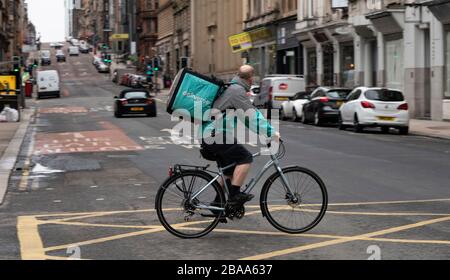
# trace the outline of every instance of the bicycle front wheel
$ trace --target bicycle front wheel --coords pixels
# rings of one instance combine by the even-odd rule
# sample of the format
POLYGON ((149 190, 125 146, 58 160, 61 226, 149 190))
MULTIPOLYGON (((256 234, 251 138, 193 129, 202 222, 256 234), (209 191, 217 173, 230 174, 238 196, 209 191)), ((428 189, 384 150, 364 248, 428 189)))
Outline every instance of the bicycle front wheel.
POLYGON ((207 173, 199 171, 187 171, 180 174, 178 174, 167 180, 157 193, 156 200, 156 209, 159 220, 166 230, 178 237, 188 239, 203 237, 212 231, 217 225, 225 211, 207 209, 209 207, 224 208, 225 202, 225 197, 221 186, 216 182, 207 188, 193 200, 194 195, 210 183, 214 178, 207 173))
POLYGON ((299 234, 304 233, 312 229, 319 224, 326 212, 328 204, 328 197, 325 185, 318 175, 307 169, 299 167, 284 168, 283 173, 289 185, 290 189, 293 193, 287 188, 280 173, 275 173, 268 179, 263 187, 261 194, 261 209, 263 214, 274 227, 283 232, 294 234, 299 234))

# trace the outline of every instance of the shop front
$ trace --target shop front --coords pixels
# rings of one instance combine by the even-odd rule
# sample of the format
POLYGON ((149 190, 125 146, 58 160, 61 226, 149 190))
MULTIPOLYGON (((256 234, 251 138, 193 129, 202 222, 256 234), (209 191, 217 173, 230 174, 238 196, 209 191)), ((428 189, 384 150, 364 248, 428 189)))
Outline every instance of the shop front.
POLYGON ((283 74, 302 75, 304 74, 303 63, 304 58, 303 55, 303 48, 299 43, 293 32, 295 29, 296 23, 296 19, 287 22, 279 23, 277 30, 277 74, 283 74))

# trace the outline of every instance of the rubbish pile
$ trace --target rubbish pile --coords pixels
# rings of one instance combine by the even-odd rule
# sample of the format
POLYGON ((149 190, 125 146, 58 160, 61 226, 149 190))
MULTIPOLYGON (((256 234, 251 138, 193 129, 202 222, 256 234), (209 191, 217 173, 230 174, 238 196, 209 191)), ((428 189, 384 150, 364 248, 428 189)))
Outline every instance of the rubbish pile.
POLYGON ((5 107, 3 111, 0 114, 0 122, 18 122, 19 120, 19 112, 15 109, 9 107, 5 107))

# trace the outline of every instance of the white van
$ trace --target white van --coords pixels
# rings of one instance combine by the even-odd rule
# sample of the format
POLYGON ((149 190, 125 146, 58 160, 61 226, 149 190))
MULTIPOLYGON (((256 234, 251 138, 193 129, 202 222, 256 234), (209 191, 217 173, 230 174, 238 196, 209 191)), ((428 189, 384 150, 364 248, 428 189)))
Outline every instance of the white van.
POLYGON ((73 47, 69 47, 69 56, 78 56, 79 54, 79 47, 71 46, 73 47))
POLYGON ((48 70, 46 71, 38 71, 37 76, 37 98, 40 99, 41 97, 50 96, 55 96, 59 98, 60 98, 60 82, 58 72, 55 70, 48 70))
POLYGON ((260 86, 260 92, 256 95, 254 100, 254 104, 257 108, 261 108, 268 109, 269 107, 273 109, 279 109, 282 107, 282 103, 289 100, 290 98, 294 97, 297 93, 306 91, 306 85, 303 76, 293 75, 272 75, 274 76, 269 76, 262 80, 260 86))

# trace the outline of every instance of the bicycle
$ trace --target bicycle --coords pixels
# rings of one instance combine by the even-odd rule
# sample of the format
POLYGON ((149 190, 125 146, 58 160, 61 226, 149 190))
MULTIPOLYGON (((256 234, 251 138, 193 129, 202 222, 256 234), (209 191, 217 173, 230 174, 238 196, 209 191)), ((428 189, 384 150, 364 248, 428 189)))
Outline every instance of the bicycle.
MULTIPOLYGON (((170 169, 169 177, 162 185, 157 193, 155 206, 159 220, 166 230, 177 237, 187 239, 200 238, 212 232, 223 219, 241 219, 246 215, 244 205, 240 205, 227 201, 229 194, 224 172, 236 165, 235 164, 222 168, 218 168, 219 172, 208 170, 210 166, 176 165, 170 169), (223 180, 224 187, 219 183, 219 179, 223 180)), ((271 158, 255 177, 251 179, 243 192, 251 193, 261 179, 272 166, 277 171, 267 179, 263 186, 260 197, 260 206, 262 214, 276 229, 289 234, 300 234, 309 231, 318 225, 325 215, 328 204, 328 196, 326 186, 319 176, 311 170, 297 166, 281 168, 279 161, 285 156, 286 150, 284 143, 280 141, 280 147, 277 154, 271 154, 271 158), (296 217, 286 218, 286 214, 301 214, 300 218, 296 217), (311 197, 307 196, 312 190, 316 191, 311 197), (297 225, 303 221, 305 225, 297 225)), ((253 155, 254 159, 261 156, 262 151, 253 155)))

